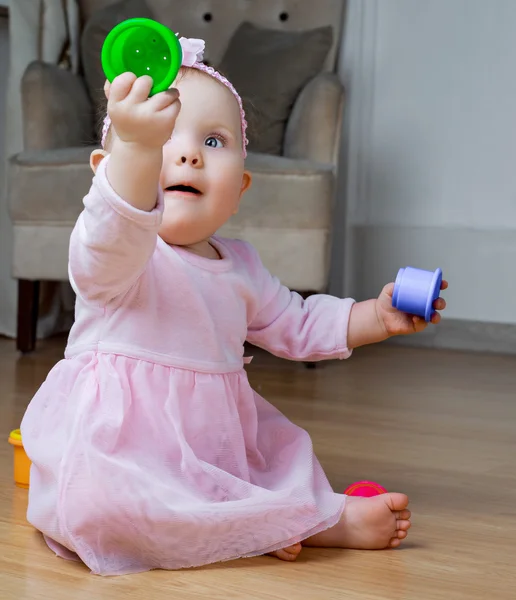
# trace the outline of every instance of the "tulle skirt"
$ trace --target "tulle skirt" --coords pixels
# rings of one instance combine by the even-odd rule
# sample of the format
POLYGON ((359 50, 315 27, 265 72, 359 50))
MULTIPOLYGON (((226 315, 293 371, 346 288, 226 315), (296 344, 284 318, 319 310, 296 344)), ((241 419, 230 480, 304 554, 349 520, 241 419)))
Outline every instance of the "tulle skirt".
POLYGON ((63 558, 80 559, 96 574, 111 575, 133 573, 157 568, 176 569, 268 553, 302 540, 335 524, 343 511, 345 496, 333 492, 313 451, 310 437, 250 388, 245 370, 223 374, 209 374, 171 367, 119 355, 89 352, 58 362, 30 404, 21 425, 24 445, 32 463, 28 519, 45 537, 49 546, 63 558))

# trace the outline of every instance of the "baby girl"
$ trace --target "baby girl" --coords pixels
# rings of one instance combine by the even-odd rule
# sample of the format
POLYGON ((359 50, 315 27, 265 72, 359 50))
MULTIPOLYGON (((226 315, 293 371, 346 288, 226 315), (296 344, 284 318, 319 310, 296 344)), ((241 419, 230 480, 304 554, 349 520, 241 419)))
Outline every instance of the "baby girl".
MULTIPOLYGON (((411 527, 407 496, 392 492, 371 498, 348 497, 334 492, 314 454, 310 437, 250 388, 245 369, 244 344, 246 340, 280 357, 301 361, 348 358, 355 347, 424 330, 426 322, 392 308, 393 283, 386 286, 377 298, 361 303, 320 294, 305 300, 289 290, 264 268, 255 249, 244 241, 223 239, 215 233, 236 212, 252 178, 245 169, 246 123, 240 97, 228 80, 201 62, 203 42, 181 39, 185 58, 173 88, 148 98, 152 80, 125 72, 105 87, 108 104, 102 147, 90 155, 94 178, 70 240, 69 277, 76 294, 76 318, 63 359, 54 367, 28 407, 22 425, 24 443, 32 464, 28 519, 42 533, 51 549, 62 558, 81 560, 97 575, 127 574, 156 568, 176 569, 265 554, 293 561, 304 546, 374 549, 398 547, 411 527), (197 43, 199 54, 188 52, 197 43)), ((438 298, 433 308, 443 310, 446 302, 438 298)))

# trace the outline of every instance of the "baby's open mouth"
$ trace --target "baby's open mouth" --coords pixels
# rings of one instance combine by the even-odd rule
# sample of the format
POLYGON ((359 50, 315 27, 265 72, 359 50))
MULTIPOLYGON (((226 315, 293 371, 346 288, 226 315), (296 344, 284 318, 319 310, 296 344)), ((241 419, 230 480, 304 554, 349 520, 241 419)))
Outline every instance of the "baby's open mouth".
POLYGON ((193 186, 180 184, 180 185, 167 186, 166 191, 175 191, 185 193, 190 193, 195 194, 200 196, 201 192, 193 186))

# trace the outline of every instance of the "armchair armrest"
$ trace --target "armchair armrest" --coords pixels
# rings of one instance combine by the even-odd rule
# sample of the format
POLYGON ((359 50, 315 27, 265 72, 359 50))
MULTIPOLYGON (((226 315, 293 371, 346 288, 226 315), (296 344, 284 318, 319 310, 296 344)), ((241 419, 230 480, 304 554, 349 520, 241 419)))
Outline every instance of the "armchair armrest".
POLYGON ((312 160, 319 163, 331 164, 336 167, 341 135, 343 106, 344 102, 344 89, 337 76, 333 73, 321 73, 310 81, 301 92, 296 100, 288 122, 285 136, 284 153, 285 157, 312 160))
POLYGON ((35 60, 27 67, 22 78, 21 85, 23 123, 24 150, 39 150, 78 146, 94 143, 93 109, 84 84, 81 78, 71 72, 54 65, 35 60))

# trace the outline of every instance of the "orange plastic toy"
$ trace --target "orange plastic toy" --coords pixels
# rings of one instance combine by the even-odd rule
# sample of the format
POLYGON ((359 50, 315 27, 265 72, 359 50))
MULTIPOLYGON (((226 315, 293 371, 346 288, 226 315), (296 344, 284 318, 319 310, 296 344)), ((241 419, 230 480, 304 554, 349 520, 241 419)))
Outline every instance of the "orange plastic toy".
POLYGON ((13 445, 14 451, 14 480, 17 487, 28 489, 29 487, 30 472, 31 462, 24 449, 20 429, 11 431, 9 439, 9 443, 13 445))

